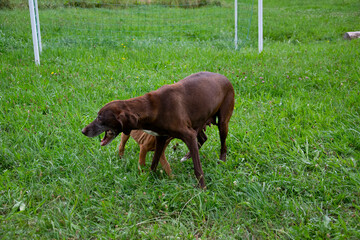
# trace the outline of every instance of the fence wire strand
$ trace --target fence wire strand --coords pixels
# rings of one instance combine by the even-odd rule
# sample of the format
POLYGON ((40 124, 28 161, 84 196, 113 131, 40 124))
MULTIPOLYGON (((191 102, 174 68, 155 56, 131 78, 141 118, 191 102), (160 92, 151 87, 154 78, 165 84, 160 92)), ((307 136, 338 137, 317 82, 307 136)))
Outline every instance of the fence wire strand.
MULTIPOLYGON (((111 44, 116 46, 127 41, 134 41, 138 43, 145 43, 168 42, 174 44, 181 42, 182 47, 188 44, 196 44, 200 45, 204 43, 216 44, 230 48, 234 47, 234 9, 232 5, 224 6, 212 4, 207 6, 195 7, 187 5, 174 6, 154 4, 138 5, 124 5, 87 1, 78 2, 87 6, 97 3, 101 5, 100 9, 96 7, 90 8, 68 6, 64 7, 64 3, 59 1, 47 2, 50 7, 46 8, 46 1, 41 1, 39 14, 40 18, 42 38, 44 48, 67 46, 75 44, 86 45, 92 45, 111 44)), ((253 0, 239 1, 238 33, 239 45, 245 44, 250 38, 251 19, 253 12, 253 0)), ((12 22, 0 24, 5 29, 12 26, 3 26, 12 22)))

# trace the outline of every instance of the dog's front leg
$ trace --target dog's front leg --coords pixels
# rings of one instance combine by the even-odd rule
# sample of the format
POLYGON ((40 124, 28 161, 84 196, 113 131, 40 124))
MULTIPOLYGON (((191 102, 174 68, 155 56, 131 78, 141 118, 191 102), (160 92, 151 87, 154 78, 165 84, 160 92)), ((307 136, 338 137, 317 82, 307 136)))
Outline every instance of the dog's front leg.
POLYGON ((156 171, 157 166, 159 162, 161 156, 165 149, 166 143, 169 137, 167 136, 156 136, 155 152, 154 154, 152 163, 151 168, 152 171, 156 171))
MULTIPOLYGON (((197 137, 198 143, 198 147, 199 151, 200 149, 205 142, 207 141, 207 137, 204 131, 206 129, 202 129, 198 134, 197 137)), ((191 158, 191 155, 189 151, 181 160, 181 162, 183 162, 191 158)))
POLYGON ((195 174, 197 178, 199 186, 203 189, 206 189, 205 181, 204 179, 204 175, 201 164, 199 156, 199 151, 198 144, 196 136, 196 134, 192 134, 192 135, 185 138, 183 140, 187 146, 189 148, 191 157, 193 161, 194 169, 195 174))

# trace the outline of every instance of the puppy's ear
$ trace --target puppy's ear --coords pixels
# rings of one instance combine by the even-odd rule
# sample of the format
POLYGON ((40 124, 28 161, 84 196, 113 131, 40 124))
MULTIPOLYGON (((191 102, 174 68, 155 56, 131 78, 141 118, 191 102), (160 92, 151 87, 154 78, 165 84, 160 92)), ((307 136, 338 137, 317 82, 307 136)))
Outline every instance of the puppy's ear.
POLYGON ((129 135, 131 131, 132 130, 137 128, 138 122, 138 116, 132 113, 125 112, 121 112, 117 117, 118 122, 120 123, 122 127, 122 131, 124 134, 129 135))

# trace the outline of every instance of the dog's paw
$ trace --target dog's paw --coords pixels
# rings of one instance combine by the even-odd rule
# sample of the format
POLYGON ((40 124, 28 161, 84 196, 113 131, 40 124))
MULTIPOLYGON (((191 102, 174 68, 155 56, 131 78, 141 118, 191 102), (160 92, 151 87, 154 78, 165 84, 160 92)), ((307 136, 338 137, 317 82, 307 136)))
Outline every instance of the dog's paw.
POLYGON ((119 150, 119 156, 121 159, 124 155, 124 150, 119 150))
POLYGON ((183 162, 191 158, 191 157, 190 153, 187 153, 181 160, 181 162, 183 162))

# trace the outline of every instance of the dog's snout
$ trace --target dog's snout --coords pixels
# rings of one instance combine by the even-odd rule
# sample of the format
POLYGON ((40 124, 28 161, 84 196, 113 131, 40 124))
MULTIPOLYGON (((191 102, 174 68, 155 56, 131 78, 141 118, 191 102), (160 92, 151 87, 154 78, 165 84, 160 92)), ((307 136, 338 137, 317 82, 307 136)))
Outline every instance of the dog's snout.
POLYGON ((87 128, 85 128, 87 127, 83 128, 81 132, 85 135, 87 135, 87 128))
POLYGON ((82 133, 86 136, 89 137, 94 137, 99 135, 106 130, 104 127, 99 127, 96 123, 95 125, 93 121, 92 123, 91 123, 82 129, 82 133))

